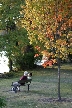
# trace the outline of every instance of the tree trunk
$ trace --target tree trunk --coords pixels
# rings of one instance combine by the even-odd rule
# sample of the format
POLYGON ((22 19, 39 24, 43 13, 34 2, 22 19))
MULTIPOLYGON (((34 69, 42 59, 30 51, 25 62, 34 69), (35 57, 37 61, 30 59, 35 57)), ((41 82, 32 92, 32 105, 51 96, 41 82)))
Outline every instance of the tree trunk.
POLYGON ((58 100, 61 100, 60 89, 60 58, 58 58, 58 100))
POLYGON ((9 59, 9 72, 13 71, 12 70, 12 61, 10 57, 9 59))

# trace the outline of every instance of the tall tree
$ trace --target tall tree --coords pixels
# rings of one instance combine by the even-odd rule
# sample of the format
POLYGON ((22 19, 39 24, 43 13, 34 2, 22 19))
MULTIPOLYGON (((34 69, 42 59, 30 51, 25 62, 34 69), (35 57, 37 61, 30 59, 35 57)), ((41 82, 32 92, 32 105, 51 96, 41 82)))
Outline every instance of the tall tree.
POLYGON ((72 18, 71 14, 72 10, 71 6, 72 8, 71 0, 60 0, 62 1, 58 0, 25 0, 26 5, 25 6, 21 6, 23 10, 19 12, 22 14, 25 13, 24 18, 21 20, 22 26, 26 28, 28 32, 30 41, 30 44, 34 44, 36 47, 37 45, 39 46, 41 50, 45 50, 44 49, 48 51, 49 55, 51 55, 51 58, 55 58, 57 59, 58 67, 58 99, 61 100, 60 89, 60 59, 67 59, 68 57, 67 55, 70 53, 72 53, 72 41, 71 43, 72 39, 72 18))
POLYGON ((12 20, 13 20, 13 22, 17 23, 18 21, 22 16, 22 14, 21 16, 19 12, 21 9, 20 5, 22 4, 26 4, 24 2, 24 0, 1 0, 0 3, 0 29, 6 29, 6 27, 7 21, 12 20))
POLYGON ((25 47, 29 42, 26 30, 24 29, 20 29, 19 19, 22 17, 19 12, 21 9, 20 5, 22 4, 26 4, 24 2, 24 0, 1 0, 0 3, 0 28, 1 30, 5 30, 6 31, 6 35, 4 32, 3 34, 5 35, 1 36, 0 37, 0 51, 5 51, 7 52, 6 55, 9 59, 9 62, 10 72, 12 69, 13 60, 15 60, 14 58, 22 53, 23 55, 22 50, 22 46, 23 48, 25 44, 25 47))
POLYGON ((24 48, 29 44, 29 40, 27 35, 27 31, 23 28, 19 29, 17 31, 17 29, 14 31, 9 31, 6 35, 2 36, 0 36, 0 42, 1 40, 0 47, 1 45, 0 49, 1 51, 5 51, 6 53, 7 58, 8 56, 9 62, 9 67, 11 72, 12 70, 12 66, 15 66, 16 68, 15 62, 18 56, 20 57, 24 56, 24 48))
POLYGON ((25 4, 24 0, 1 0, 0 3, 0 28, 1 30, 5 30, 6 32, 6 34, 2 33, 5 35, 1 36, 0 37, 0 51, 6 51, 6 55, 9 59, 9 63, 10 71, 12 71, 12 68, 13 62, 15 65, 14 61, 15 63, 15 58, 16 58, 21 55, 21 57, 24 53, 23 48, 28 44, 29 44, 28 36, 27 35, 27 31, 23 28, 24 29, 20 29, 20 25, 19 21, 21 17, 22 19, 22 14, 21 16, 19 12, 21 9, 20 5, 23 4, 25 4))

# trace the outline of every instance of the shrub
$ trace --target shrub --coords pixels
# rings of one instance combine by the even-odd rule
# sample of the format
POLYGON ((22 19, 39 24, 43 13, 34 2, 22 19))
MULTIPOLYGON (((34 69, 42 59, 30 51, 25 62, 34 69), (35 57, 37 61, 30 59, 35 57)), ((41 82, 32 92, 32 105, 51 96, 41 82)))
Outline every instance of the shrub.
POLYGON ((14 72, 10 72, 6 73, 6 72, 2 74, 1 73, 0 78, 9 78, 14 77, 14 72))
POLYGON ((1 97, 0 98, 0 108, 4 107, 5 106, 6 106, 5 100, 1 97))
POLYGON ((33 69, 35 65, 34 62, 34 58, 35 52, 32 46, 28 45, 27 45, 25 49, 23 50, 25 50, 23 55, 18 55, 20 56, 16 57, 16 59, 15 63, 18 70, 32 69, 33 69))
POLYGON ((6 77, 8 77, 9 78, 14 76, 14 72, 7 72, 9 73, 5 73, 6 77))

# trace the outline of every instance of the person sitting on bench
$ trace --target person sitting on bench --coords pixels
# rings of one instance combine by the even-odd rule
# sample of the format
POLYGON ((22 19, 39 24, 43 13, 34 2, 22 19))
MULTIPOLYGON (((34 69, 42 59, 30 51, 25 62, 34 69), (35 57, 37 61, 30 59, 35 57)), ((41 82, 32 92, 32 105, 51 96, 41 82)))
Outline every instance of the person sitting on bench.
POLYGON ((25 70, 24 75, 19 79, 22 80, 27 80, 28 72, 26 71, 25 70))
POLYGON ((13 86, 15 87, 11 89, 13 90, 14 88, 18 88, 19 92, 20 91, 20 87, 21 85, 25 85, 26 82, 30 82, 31 84, 32 77, 31 79, 32 73, 27 73, 29 72, 25 71, 23 76, 18 80, 20 81, 12 82, 12 86, 13 86))
POLYGON ((27 80, 28 73, 29 72, 25 71, 23 76, 22 76, 18 82, 22 85, 23 85, 25 84, 26 83, 22 81, 27 80))

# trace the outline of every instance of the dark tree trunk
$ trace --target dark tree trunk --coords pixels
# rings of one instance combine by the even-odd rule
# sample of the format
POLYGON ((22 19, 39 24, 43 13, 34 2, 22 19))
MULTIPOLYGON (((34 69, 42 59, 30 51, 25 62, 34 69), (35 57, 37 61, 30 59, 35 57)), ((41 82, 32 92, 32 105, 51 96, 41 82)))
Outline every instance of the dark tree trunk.
POLYGON ((60 58, 58 58, 58 100, 61 100, 60 89, 60 58))
POLYGON ((9 72, 13 71, 12 70, 12 61, 10 57, 9 59, 9 72))

